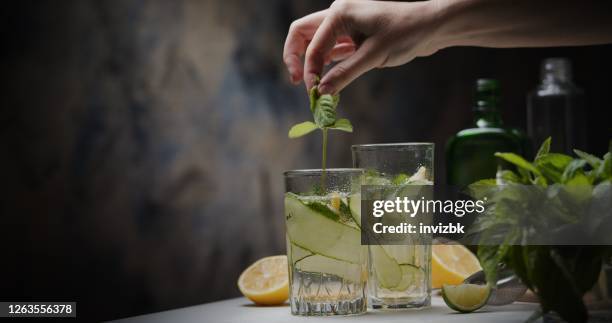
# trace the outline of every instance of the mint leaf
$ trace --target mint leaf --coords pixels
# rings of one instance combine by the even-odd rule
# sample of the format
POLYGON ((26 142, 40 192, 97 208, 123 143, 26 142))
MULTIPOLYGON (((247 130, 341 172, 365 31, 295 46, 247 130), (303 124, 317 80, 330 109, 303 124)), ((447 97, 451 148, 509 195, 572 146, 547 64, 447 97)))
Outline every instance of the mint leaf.
POLYGON ((312 202, 307 204, 308 207, 314 211, 334 221, 338 221, 340 217, 339 216, 339 215, 330 209, 330 208, 323 204, 318 202, 312 202))
POLYGON ((517 166, 521 169, 523 169, 531 172, 537 175, 542 175, 541 173, 534 165, 527 161, 522 157, 516 154, 512 153, 503 153, 497 152, 499 153, 495 153, 495 156, 507 161, 517 166))
POLYGON ((309 93, 310 109, 312 114, 314 115, 314 114, 316 103, 319 97, 319 94, 317 86, 314 86, 314 87, 310 89, 309 93))
POLYGON ((348 205, 342 199, 340 200, 339 213, 340 217, 344 222, 348 222, 353 221, 353 216, 348 205))
POLYGON ((482 268, 485 273, 486 280, 488 285, 495 287, 497 283, 498 267, 508 252, 511 246, 508 244, 504 244, 500 245, 480 245, 477 251, 477 255, 482 268))
MULTIPOLYGON (((569 186, 572 185, 583 187, 591 184, 591 180, 585 175, 581 172, 580 172, 571 178, 567 180, 565 184, 569 186)), ((584 191, 584 188, 583 188, 576 192, 572 194, 573 196, 580 195, 579 193, 584 191)), ((588 197, 587 195, 585 198, 588 197)))
POLYGON ((313 131, 318 128, 325 132, 328 129, 333 129, 348 132, 353 132, 353 127, 348 119, 337 119, 336 112, 340 97, 337 95, 325 94, 321 95, 318 90, 319 78, 316 77, 314 86, 309 90, 310 108, 314 122, 307 121, 293 126, 289 132, 289 138, 297 138, 305 135, 313 131))
POLYGON ((601 181, 608 180, 612 180, 612 153, 610 152, 609 152, 604 155, 604 159, 603 162, 597 170, 596 174, 597 178, 601 181))
POLYGON ((548 137, 542 144, 539 149, 537 154, 535 158, 535 160, 537 160, 541 157, 549 153, 550 149, 551 139, 551 137, 548 137))
POLYGON ((574 177, 578 171, 582 171, 583 167, 588 163, 585 160, 581 159, 574 159, 567 165, 562 175, 561 179, 561 183, 566 183, 574 177))
POLYGON ((561 182, 561 179, 565 169, 571 163, 573 159, 569 156, 562 154, 552 153, 548 153, 541 156, 535 160, 536 167, 538 168, 545 177, 553 182, 557 183, 561 182))
POLYGON ((396 185, 400 185, 404 183, 409 179, 408 175, 404 174, 405 173, 401 173, 399 174, 393 178, 392 183, 392 184, 396 185))
POLYGON ((333 129, 347 132, 351 132, 354 130, 353 129, 352 125, 348 119, 343 119, 345 118, 341 119, 338 119, 333 125, 328 127, 329 129, 333 129))
POLYGON ((315 104, 314 111, 314 115, 313 113, 315 123, 321 128, 328 127, 332 126, 336 121, 336 108, 338 101, 332 95, 326 94, 320 96, 317 100, 315 104))
POLYGON ((574 159, 567 155, 555 153, 548 153, 537 160, 535 164, 544 168, 549 167, 562 170, 574 159))
POLYGON ((496 172, 496 178, 493 185, 496 183, 499 185, 501 184, 512 183, 520 183, 522 182, 520 177, 512 171, 508 170, 501 169, 496 172))
POLYGON ((288 134, 289 138, 297 138, 305 135, 317 129, 318 129, 317 125, 314 123, 310 121, 306 121, 301 123, 300 123, 293 126, 290 130, 288 134))
POLYGON ((602 160, 595 156, 579 150, 577 149, 573 149, 576 154, 576 155, 583 159, 590 165, 594 168, 592 169, 597 169, 600 165, 602 162, 602 160))

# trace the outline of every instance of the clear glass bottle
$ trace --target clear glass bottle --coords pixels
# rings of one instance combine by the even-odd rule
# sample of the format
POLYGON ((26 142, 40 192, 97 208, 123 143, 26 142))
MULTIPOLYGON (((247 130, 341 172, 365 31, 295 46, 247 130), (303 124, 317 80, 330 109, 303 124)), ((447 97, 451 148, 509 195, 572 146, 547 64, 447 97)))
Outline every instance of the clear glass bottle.
POLYGON ((561 153, 572 154, 573 148, 586 149, 586 111, 581 111, 583 106, 583 91, 573 83, 571 65, 570 61, 565 58, 548 58, 541 63, 541 82, 535 90, 528 94, 527 101, 527 116, 528 134, 536 150, 547 137, 552 137, 551 151, 561 153))
POLYGON ((460 131, 447 142, 446 153, 447 184, 462 187, 481 179, 495 178, 497 168, 503 163, 494 156, 494 152, 512 152, 523 155, 525 152, 526 138, 520 130, 504 128, 500 112, 500 100, 499 81, 492 79, 478 79, 476 83, 476 101, 473 109, 474 115, 474 123, 472 127, 460 131))

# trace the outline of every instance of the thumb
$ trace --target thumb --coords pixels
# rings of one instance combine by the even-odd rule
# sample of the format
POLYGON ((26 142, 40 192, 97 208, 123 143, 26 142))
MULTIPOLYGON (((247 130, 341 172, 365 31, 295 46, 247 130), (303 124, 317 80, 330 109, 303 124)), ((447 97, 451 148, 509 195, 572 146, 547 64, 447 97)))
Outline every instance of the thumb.
POLYGON ((368 71, 381 65, 383 58, 382 52, 372 38, 365 40, 354 54, 349 57, 345 60, 340 62, 330 69, 323 77, 320 82, 318 89, 322 94, 333 93, 337 93, 358 77, 368 71))

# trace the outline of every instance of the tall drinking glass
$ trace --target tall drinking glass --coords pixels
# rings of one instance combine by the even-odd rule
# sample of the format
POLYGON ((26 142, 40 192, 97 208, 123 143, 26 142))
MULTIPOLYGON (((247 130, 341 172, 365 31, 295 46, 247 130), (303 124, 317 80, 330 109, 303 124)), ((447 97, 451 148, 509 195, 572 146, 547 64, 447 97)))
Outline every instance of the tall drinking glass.
MULTIPOLYGON (((368 305, 375 309, 419 308, 431 305, 431 234, 411 234, 399 235, 403 240, 395 244, 370 242, 368 249, 369 258, 368 267, 368 305)), ((366 170, 365 183, 380 186, 387 192, 403 192, 404 196, 419 193, 419 188, 412 185, 421 185, 431 191, 433 183, 434 151, 434 143, 399 143, 397 144, 379 144, 357 145, 352 146, 353 167, 366 170)), ((387 196, 387 200, 396 198, 387 196)), ((417 199, 416 195, 411 199, 417 199)))
POLYGON ((350 206, 353 198, 353 205, 360 205, 355 202, 354 194, 359 192, 362 170, 352 169, 329 169, 324 173, 320 170, 293 170, 284 173, 286 186, 285 201, 286 233, 287 251, 289 267, 289 279, 291 312, 295 315, 314 316, 362 314, 366 311, 367 249, 361 245, 360 228, 356 221, 357 213, 353 212, 350 206))

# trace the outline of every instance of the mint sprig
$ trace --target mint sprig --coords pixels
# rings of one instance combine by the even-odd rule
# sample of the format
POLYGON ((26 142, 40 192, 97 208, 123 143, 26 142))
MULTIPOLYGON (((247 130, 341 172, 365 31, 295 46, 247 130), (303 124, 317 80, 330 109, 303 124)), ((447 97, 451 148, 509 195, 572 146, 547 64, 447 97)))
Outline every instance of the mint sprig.
POLYGON ((329 129, 347 132, 353 132, 353 127, 349 120, 342 118, 337 120, 337 109, 339 102, 339 95, 325 94, 321 95, 318 90, 319 78, 317 77, 315 84, 309 91, 310 105, 310 109, 313 116, 313 121, 306 121, 295 125, 290 129, 288 134, 289 138, 298 138, 308 134, 317 129, 321 129, 323 138, 322 149, 322 164, 321 187, 325 192, 326 163, 327 155, 327 142, 329 129))
POLYGON ((575 149, 576 157, 550 152, 550 137, 542 144, 533 162, 511 153, 495 153, 497 157, 515 165, 517 170, 505 170, 498 172, 496 179, 481 180, 469 186, 470 195, 479 200, 486 195, 493 204, 488 207, 486 216, 477 218, 469 231, 479 235, 481 244, 478 248, 478 256, 489 283, 493 285, 497 282, 498 263, 502 262, 512 269, 525 285, 537 294, 541 305, 540 314, 555 310, 566 322, 587 322, 588 312, 582 297, 593 286, 599 275, 602 262, 607 261, 612 253, 612 247, 608 245, 568 245, 530 244, 526 241, 537 241, 537 233, 555 231, 559 228, 579 227, 585 229, 588 236, 607 236, 608 224, 612 222, 609 199, 612 188, 612 141, 609 150, 602 158, 575 149), (544 198, 555 207, 547 216, 543 216, 540 207, 544 198), (522 190, 522 185, 533 185, 534 189, 522 190), (592 208, 597 211, 581 212, 592 208), (489 241, 501 241, 494 245, 489 241))
POLYGON ((318 80, 317 80, 314 87, 310 91, 310 109, 313 116, 313 121, 307 121, 294 125, 289 132, 289 138, 298 138, 310 133, 317 129, 324 130, 329 129, 338 130, 346 132, 352 132, 353 128, 351 122, 346 118, 337 119, 337 109, 339 102, 339 95, 325 94, 321 95, 318 90, 318 80))

